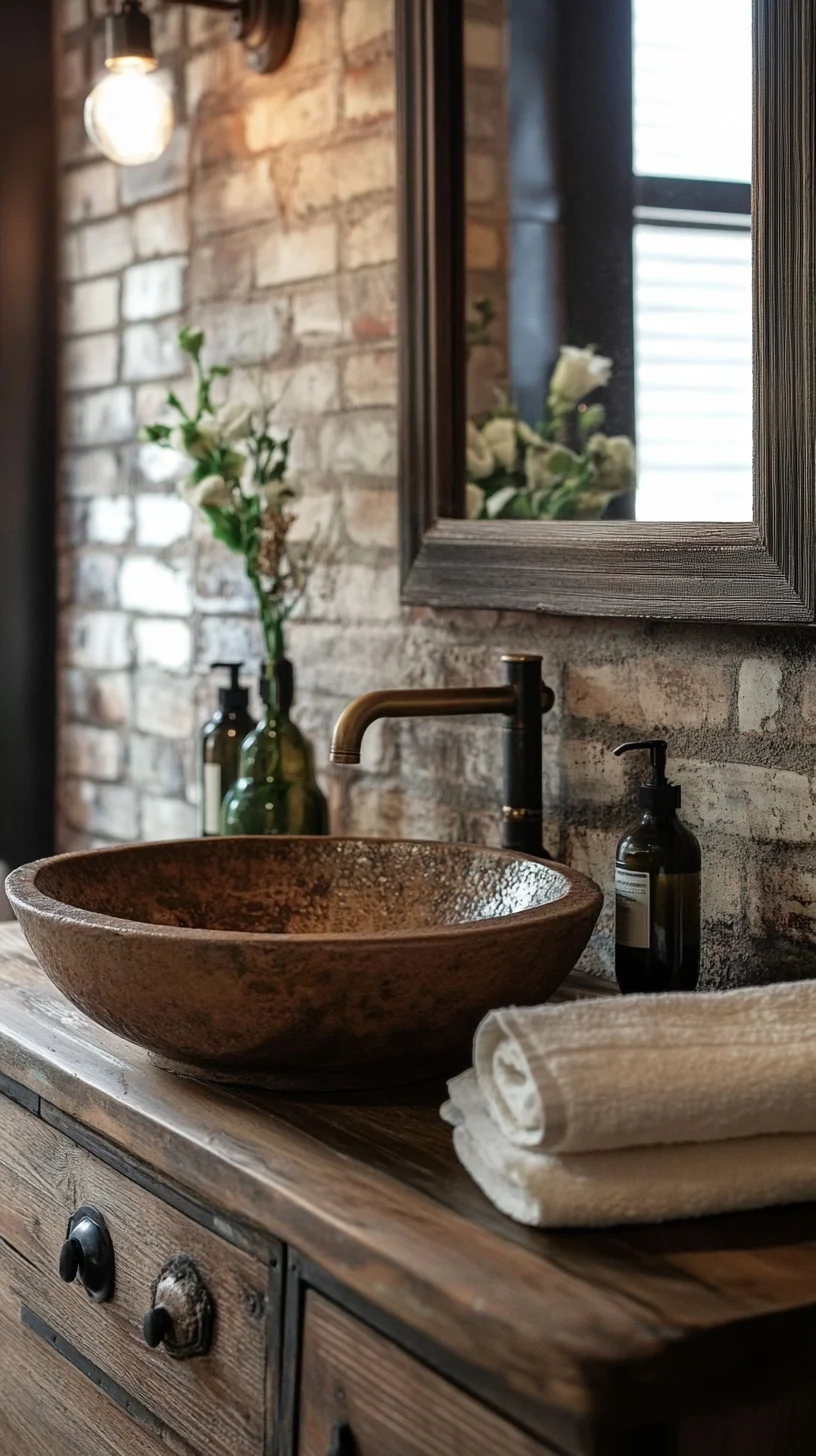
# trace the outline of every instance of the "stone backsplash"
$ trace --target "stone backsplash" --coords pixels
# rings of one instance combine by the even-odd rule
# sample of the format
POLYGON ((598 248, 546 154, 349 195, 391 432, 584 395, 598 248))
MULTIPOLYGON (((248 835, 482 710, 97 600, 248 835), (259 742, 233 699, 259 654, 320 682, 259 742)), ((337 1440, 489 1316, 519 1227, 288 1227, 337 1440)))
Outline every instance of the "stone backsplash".
MULTIPOLYGON (((187 389, 175 340, 181 321, 204 324, 215 350, 237 364, 231 387, 283 394, 278 418, 296 429, 295 457, 310 522, 340 510, 341 542, 332 579, 312 592, 290 638, 298 673, 298 719, 314 738, 337 829, 346 833, 499 840, 499 727, 487 721, 388 723, 367 735, 362 770, 328 772, 331 723, 350 696, 380 686, 494 681, 503 650, 538 650, 557 698, 545 739, 547 837, 559 854, 609 887, 616 839, 630 819, 641 765, 614 759, 610 750, 626 737, 665 731, 689 822, 703 841, 706 980, 713 983, 810 972, 816 912, 816 638, 809 632, 408 610, 399 606, 396 558, 396 257, 393 33, 391 0, 307 0, 295 53, 271 79, 250 75, 220 16, 180 7, 154 14, 162 64, 174 82, 180 124, 170 151, 156 166, 125 174, 90 152, 81 125, 82 101, 102 61, 101 0, 63 0, 60 73, 63 96, 64 442, 61 497, 60 840, 63 847, 194 834, 198 829, 197 732, 216 700, 208 665, 217 658, 244 658, 256 673, 261 643, 238 561, 213 544, 175 492, 164 455, 133 442, 140 424, 155 417, 168 386, 187 389)), ((608 900, 589 962, 609 972, 611 912, 608 900)), ((482 32, 469 52, 491 64, 501 53, 482 32)))

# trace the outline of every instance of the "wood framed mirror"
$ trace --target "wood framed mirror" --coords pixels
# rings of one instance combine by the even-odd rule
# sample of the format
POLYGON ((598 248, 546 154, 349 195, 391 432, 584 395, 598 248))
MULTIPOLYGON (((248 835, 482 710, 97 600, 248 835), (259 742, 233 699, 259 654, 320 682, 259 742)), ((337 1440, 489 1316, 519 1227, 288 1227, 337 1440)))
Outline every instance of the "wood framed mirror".
MULTIPOLYGON (((524 114, 524 60, 533 54, 524 32, 513 42, 512 27, 530 15, 528 0, 396 0, 401 236, 401 555, 405 602, 569 614, 778 623, 814 621, 814 514, 816 509, 816 16, 811 0, 753 0, 750 215, 738 246, 751 261, 751 298, 746 303, 746 358, 750 369, 745 408, 752 421, 744 451, 741 501, 721 512, 731 518, 695 519, 467 519, 466 430, 473 428, 466 341, 473 336, 470 241, 472 179, 466 199, 466 155, 490 103, 487 91, 469 96, 466 44, 480 61, 480 45, 501 69, 504 102, 524 114), (511 40, 490 48, 490 23, 511 40)), ((625 239, 631 260, 633 231, 645 220, 655 234, 671 207, 679 207, 690 228, 723 237, 720 210, 743 207, 748 184, 727 179, 668 179, 637 174, 633 45, 638 0, 533 0, 540 27, 534 44, 558 46, 561 75, 581 37, 581 72, 589 91, 601 92, 604 106, 595 108, 595 123, 612 137, 612 152, 587 166, 594 206, 625 239)), ((582 301, 594 300, 595 312, 582 320, 586 332, 597 318, 600 335, 593 340, 602 351, 618 299, 616 346, 620 357, 611 434, 634 434, 632 402, 640 386, 627 358, 627 327, 632 337, 645 326, 632 314, 632 276, 621 287, 597 276, 592 250, 569 234, 571 257, 581 259, 587 290, 574 268, 556 267, 573 329, 582 301)), ((581 216, 581 200, 570 196, 577 148, 590 122, 561 99, 553 146, 562 148, 560 179, 537 219, 549 225, 563 252, 564 231, 581 216)), ((527 340, 535 357, 530 379, 550 348, 587 344, 529 308, 527 340)), ((718 385, 723 371, 715 351, 701 372, 694 394, 704 414, 708 378, 718 385)), ((508 146, 514 126, 529 138, 546 124, 533 104, 519 122, 510 117, 508 146)), ((516 239, 525 204, 511 195, 505 207, 508 238, 516 239)), ((705 511, 717 516, 719 479, 699 492, 705 511)), ((524 394, 508 362, 503 379, 513 392, 513 410, 524 394)), ((655 437, 638 417, 635 445, 655 437)), ((518 278, 506 314, 519 316, 518 278)), ((707 285, 716 293, 721 275, 712 273, 708 257, 707 285)), ((476 247, 478 267, 496 260, 476 247)), ((513 154, 505 171, 524 170, 513 154)), ((725 232, 736 233, 735 218, 725 218, 725 232)), ((506 268, 519 273, 518 250, 506 268)), ((573 457, 587 449, 571 440, 573 457)), ((652 482, 658 494, 662 483, 658 470, 652 482)))

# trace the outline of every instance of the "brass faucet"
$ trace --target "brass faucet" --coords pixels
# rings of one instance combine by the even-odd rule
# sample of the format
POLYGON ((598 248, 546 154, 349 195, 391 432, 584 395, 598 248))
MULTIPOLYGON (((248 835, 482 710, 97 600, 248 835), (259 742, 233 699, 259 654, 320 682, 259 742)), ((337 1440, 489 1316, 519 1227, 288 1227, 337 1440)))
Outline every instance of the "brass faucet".
POLYGON ((502 843, 505 848, 543 858, 551 857, 542 845, 542 716, 552 708, 555 694, 542 680, 540 655, 510 654, 502 656, 504 686, 451 689, 387 690, 368 693, 355 700, 344 710, 336 724, 329 758, 333 764, 359 765, 362 740, 367 728, 379 719, 480 714, 503 714, 503 820, 502 843))

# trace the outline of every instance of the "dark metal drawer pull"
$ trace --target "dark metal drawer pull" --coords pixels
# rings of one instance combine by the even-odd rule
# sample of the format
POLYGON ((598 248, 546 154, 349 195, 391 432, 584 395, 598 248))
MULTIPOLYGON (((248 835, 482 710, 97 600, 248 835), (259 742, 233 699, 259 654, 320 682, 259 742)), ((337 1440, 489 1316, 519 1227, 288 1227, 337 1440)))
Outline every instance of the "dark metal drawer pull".
POLYGON ((151 1307, 143 1318, 143 1336, 150 1349, 161 1345, 173 1359, 184 1360, 208 1354, 212 1341, 215 1309, 211 1294, 194 1260, 186 1255, 176 1255, 165 1264, 153 1285, 151 1307))
POLYGON ((357 1445, 350 1425, 346 1422, 339 1422, 333 1427, 328 1456, 357 1456, 357 1445))
POLYGON ((112 1298, 115 1284, 115 1256, 112 1242, 103 1216, 92 1206, 82 1206, 74 1212, 69 1220, 66 1237, 59 1255, 59 1277, 68 1284, 79 1278, 88 1296, 96 1302, 106 1302, 112 1298))

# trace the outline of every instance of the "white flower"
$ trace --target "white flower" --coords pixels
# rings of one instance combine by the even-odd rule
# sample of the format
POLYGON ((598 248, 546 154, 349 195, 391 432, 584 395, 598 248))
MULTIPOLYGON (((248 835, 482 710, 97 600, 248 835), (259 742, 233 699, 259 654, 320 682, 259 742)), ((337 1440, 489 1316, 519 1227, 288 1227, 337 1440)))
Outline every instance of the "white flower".
POLYGON ((179 484, 179 493, 190 506, 199 510, 206 506, 227 509, 233 504, 230 488, 222 475, 209 475, 199 482, 188 480, 179 484))
POLYGON ((471 420, 467 424, 466 455, 468 476, 475 481, 488 478, 494 471, 496 467, 496 462, 492 451, 482 434, 471 420))
POLYGON ((607 489, 616 490, 630 488, 634 482, 636 470, 636 459, 635 448, 631 440, 625 436, 617 436, 609 437, 599 431, 590 437, 587 443, 587 451, 595 467, 598 481, 607 489))
POLYGON ((531 449, 549 449, 549 443, 523 420, 517 421, 517 433, 520 441, 531 449))
POLYGON ((509 485, 504 487, 497 491, 487 499, 485 509, 487 517, 494 520, 499 514, 520 492, 514 487, 509 485))
POLYGON ((227 442, 231 442, 246 438, 251 429, 252 423, 252 413, 249 407, 238 401, 226 403, 217 410, 216 421, 222 439, 227 442))
POLYGON ((485 501, 485 491, 479 486, 469 481, 466 485, 466 515, 469 520, 479 519, 482 515, 485 501))
POLYGON ((528 450, 525 462, 525 471, 528 488, 532 491, 538 491, 553 486, 560 477, 550 469, 550 458, 553 452, 553 446, 545 444, 542 448, 532 448, 528 450))
POLYGON ((292 474, 282 480, 272 481, 255 487, 253 493, 257 494, 261 501, 264 508, 279 509, 283 506, 290 505, 299 499, 302 494, 302 487, 298 475, 292 474))
POLYGON ((482 430, 482 437, 492 451, 497 462, 509 471, 513 469, 516 463, 518 447, 517 442, 517 426, 514 418, 499 417, 487 421, 482 430))
POLYGON ((171 436, 171 447, 195 460, 200 460, 220 447, 220 433, 215 422, 203 421, 196 426, 186 425, 175 426, 171 436))
POLYGON ((612 371, 612 360, 596 354, 591 346, 583 349, 567 345, 562 347, 550 383, 550 396, 574 405, 597 388, 608 386, 612 371))

